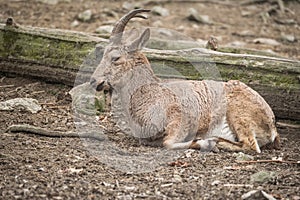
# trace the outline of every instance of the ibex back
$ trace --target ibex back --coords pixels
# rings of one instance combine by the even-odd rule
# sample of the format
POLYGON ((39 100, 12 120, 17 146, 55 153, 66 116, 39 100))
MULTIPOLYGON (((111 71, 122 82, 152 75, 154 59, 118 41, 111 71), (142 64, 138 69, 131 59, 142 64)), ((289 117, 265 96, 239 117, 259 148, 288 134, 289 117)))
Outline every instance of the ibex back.
POLYGON ((163 82, 155 76, 148 60, 141 50, 149 39, 151 30, 146 29, 133 40, 126 41, 123 37, 124 28, 129 20, 134 17, 144 17, 138 14, 150 10, 138 9, 130 12, 119 20, 113 29, 109 44, 106 48, 101 62, 95 71, 91 78, 90 84, 97 90, 112 91, 112 106, 121 101, 122 110, 130 120, 126 122, 136 136, 151 144, 156 142, 170 149, 183 149, 187 148, 198 149, 202 151, 209 151, 215 147, 231 151, 252 151, 260 153, 262 148, 266 146, 279 149, 280 141, 275 125, 275 117, 270 107, 260 95, 242 82, 233 80, 228 82, 206 81, 189 81, 183 80, 163 82))

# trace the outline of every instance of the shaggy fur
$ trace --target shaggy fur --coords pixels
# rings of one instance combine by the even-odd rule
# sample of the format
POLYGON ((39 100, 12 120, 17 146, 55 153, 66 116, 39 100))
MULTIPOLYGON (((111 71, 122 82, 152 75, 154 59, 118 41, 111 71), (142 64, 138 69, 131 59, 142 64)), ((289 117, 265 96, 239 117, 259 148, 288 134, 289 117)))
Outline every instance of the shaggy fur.
POLYGON ((187 148, 198 149, 202 151, 209 151, 216 147, 231 151, 251 151, 260 153, 262 147, 269 146, 279 149, 280 141, 275 125, 275 117, 270 107, 260 95, 242 82, 233 80, 228 82, 206 81, 173 81, 163 82, 154 75, 149 62, 141 50, 149 38, 151 32, 147 28, 137 39, 129 44, 121 43, 117 45, 113 43, 106 47, 103 58, 91 78, 91 85, 98 90, 112 90, 112 114, 117 124, 123 131, 141 139, 145 144, 160 144, 169 149, 183 149, 187 148))

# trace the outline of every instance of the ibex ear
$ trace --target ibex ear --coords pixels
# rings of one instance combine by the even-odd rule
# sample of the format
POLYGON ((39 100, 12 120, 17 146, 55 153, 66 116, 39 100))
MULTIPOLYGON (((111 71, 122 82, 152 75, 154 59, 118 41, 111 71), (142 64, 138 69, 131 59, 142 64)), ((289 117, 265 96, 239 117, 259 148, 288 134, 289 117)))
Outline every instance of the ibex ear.
POLYGON ((128 52, 135 52, 141 50, 146 44, 150 37, 150 30, 148 27, 141 35, 141 36, 131 43, 128 47, 128 52))

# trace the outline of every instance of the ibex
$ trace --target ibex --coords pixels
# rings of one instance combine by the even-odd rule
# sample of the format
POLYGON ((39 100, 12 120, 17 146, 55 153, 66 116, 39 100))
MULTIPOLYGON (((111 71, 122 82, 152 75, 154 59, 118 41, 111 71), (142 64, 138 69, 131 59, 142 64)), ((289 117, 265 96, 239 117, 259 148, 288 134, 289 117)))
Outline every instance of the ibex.
POLYGON ((113 106, 119 102, 126 116, 130 119, 127 123, 136 136, 140 136, 150 144, 154 141, 158 141, 161 145, 169 149, 198 149, 202 151, 209 151, 213 148, 217 148, 230 151, 251 151, 260 153, 262 148, 267 146, 278 149, 280 145, 280 138, 275 126, 275 118, 271 109, 264 99, 255 91, 240 81, 232 80, 227 82, 207 81, 190 81, 186 80, 162 81, 155 75, 147 58, 141 51, 150 37, 150 28, 146 29, 133 40, 128 42, 123 39, 123 33, 126 25, 130 19, 137 17, 146 18, 138 13, 151 11, 143 9, 137 9, 131 11, 120 19, 115 25, 112 32, 109 45, 105 49, 102 60, 90 79, 90 85, 98 91, 111 91, 112 96, 111 105, 113 106))

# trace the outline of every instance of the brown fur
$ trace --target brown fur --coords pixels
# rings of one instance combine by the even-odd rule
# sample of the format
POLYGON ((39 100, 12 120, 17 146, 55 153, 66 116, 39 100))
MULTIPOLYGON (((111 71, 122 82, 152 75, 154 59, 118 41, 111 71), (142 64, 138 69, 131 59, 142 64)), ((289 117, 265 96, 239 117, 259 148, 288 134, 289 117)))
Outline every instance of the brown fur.
POLYGON ((122 112, 128 113, 127 122, 129 129, 134 132, 134 136, 139 137, 146 142, 148 137, 151 144, 155 140, 159 140, 166 148, 173 149, 183 149, 187 148, 198 149, 202 151, 210 151, 215 145, 219 148, 231 151, 252 151, 260 153, 262 147, 270 146, 274 148, 279 148, 280 144, 280 139, 275 126, 275 117, 270 107, 260 95, 242 82, 233 80, 228 82, 202 81, 174 81, 162 82, 155 76, 148 60, 144 54, 139 51, 149 38, 149 30, 146 30, 134 43, 139 48, 132 52, 132 46, 128 48, 124 45, 119 47, 113 46, 108 46, 105 51, 103 59, 93 75, 91 83, 96 89, 99 84, 108 87, 112 87, 112 96, 117 96, 112 101, 112 106, 118 102, 122 102, 122 112), (119 58, 115 61, 111 61, 116 55, 119 58), (128 53, 126 49, 131 49, 128 53), (197 139, 200 137, 204 139, 197 139))

